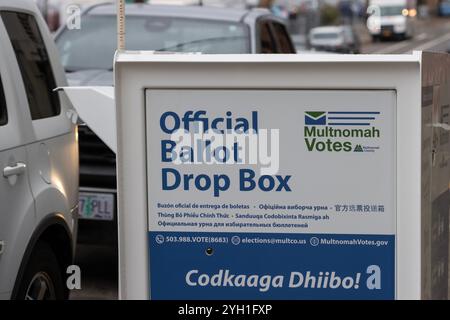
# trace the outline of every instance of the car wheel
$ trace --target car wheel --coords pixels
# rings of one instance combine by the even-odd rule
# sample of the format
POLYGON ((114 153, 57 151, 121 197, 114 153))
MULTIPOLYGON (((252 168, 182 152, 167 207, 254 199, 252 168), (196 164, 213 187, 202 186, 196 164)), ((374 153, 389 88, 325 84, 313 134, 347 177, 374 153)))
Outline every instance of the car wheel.
POLYGON ((380 37, 376 35, 372 35, 372 42, 375 42, 373 43, 378 42, 380 41, 380 37))
POLYGON ((31 255, 23 276, 16 299, 21 300, 62 300, 66 298, 66 290, 59 264, 55 255, 49 245, 44 242, 38 242, 31 255))

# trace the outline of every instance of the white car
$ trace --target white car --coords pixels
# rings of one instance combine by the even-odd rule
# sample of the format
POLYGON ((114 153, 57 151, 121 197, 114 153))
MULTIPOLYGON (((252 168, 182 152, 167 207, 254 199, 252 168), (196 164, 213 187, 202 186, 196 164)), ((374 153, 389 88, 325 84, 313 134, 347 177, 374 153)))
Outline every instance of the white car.
POLYGON ((351 26, 345 25, 339 26, 323 26, 314 28, 310 30, 309 37, 309 44, 312 49, 321 51, 325 51, 341 53, 353 53, 355 54, 360 53, 360 42, 358 37, 351 26))
POLYGON ((58 53, 42 17, 33 1, 19 0, 0 0, 0 186, 0 299, 29 299, 38 300, 67 298, 66 269, 72 263, 77 223, 78 183, 78 152, 76 127, 67 119, 68 103, 53 89, 66 85, 65 74, 58 57, 58 53))

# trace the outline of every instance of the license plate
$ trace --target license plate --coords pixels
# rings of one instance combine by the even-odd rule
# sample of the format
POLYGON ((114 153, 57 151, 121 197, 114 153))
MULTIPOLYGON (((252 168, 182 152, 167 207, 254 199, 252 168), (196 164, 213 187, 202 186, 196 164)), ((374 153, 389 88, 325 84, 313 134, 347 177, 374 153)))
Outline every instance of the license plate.
POLYGON ((392 32, 389 30, 384 30, 383 32, 383 36, 387 37, 391 36, 392 32))
POLYGON ((114 219, 114 195, 105 193, 91 193, 79 192, 79 210, 80 218, 82 219, 105 220, 110 221, 114 219))

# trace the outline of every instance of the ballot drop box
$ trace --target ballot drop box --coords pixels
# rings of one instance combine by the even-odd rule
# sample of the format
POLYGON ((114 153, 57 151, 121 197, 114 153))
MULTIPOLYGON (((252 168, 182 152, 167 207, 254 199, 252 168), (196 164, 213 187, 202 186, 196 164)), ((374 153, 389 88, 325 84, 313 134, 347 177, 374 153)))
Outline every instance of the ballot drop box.
POLYGON ((408 55, 184 55, 141 52, 121 52, 116 55, 115 67, 120 273, 120 298, 126 299, 448 299, 450 108, 449 90, 450 60, 446 55, 416 52, 408 55))

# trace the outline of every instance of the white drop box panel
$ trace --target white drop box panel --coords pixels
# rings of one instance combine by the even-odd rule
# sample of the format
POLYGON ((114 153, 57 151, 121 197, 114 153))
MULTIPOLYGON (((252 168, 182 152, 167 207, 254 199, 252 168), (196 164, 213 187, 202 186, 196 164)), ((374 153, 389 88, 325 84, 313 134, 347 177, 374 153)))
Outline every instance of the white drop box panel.
POLYGON ((205 55, 156 55, 144 52, 126 52, 117 54, 115 65, 119 210, 120 298, 125 299, 427 299, 448 298, 448 188, 449 182, 448 89, 449 61, 445 56, 420 53, 399 56, 205 55), (229 134, 248 129, 248 141, 226 144, 229 134), (202 129, 222 129, 214 138, 202 129))

